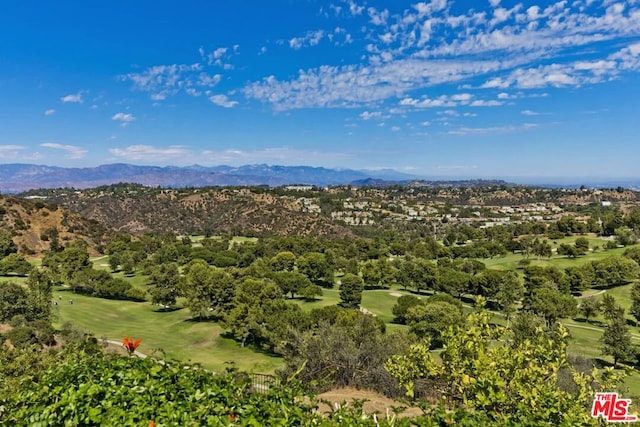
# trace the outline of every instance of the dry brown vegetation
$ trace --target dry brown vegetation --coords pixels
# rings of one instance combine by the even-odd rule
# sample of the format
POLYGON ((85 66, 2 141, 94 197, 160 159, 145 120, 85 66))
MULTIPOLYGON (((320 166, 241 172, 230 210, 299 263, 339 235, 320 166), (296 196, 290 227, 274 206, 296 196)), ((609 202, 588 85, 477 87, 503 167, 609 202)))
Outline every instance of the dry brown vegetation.
POLYGON ((87 218, 98 222, 116 230, 136 234, 162 231, 180 234, 203 233, 209 232, 213 234, 301 236, 312 235, 340 238, 352 235, 348 228, 333 223, 322 215, 300 212, 298 207, 292 202, 267 194, 240 189, 176 190, 149 190, 125 194, 103 193, 89 190, 61 199, 59 201, 87 218))
POLYGON ((103 226, 94 221, 87 220, 78 214, 52 204, 46 204, 41 201, 34 201, 11 197, 0 197, 0 229, 10 232, 21 253, 32 255, 37 255, 48 249, 56 233, 60 244, 78 239, 84 240, 88 245, 91 254, 97 254, 105 236, 105 230, 103 226))
MULTIPOLYGON (((365 400, 363 408, 366 413, 378 413, 382 417, 391 417, 394 415, 393 408, 406 407, 405 403, 393 400, 373 391, 365 390, 360 390, 353 388, 341 388, 328 391, 317 396, 324 402, 319 405, 318 410, 323 413, 330 413, 338 405, 346 404, 353 405, 353 402, 359 400, 365 400), (331 408, 325 401, 334 407, 331 408)), ((408 407, 397 416, 401 417, 412 416, 417 416, 422 414, 422 409, 415 407, 408 407)))

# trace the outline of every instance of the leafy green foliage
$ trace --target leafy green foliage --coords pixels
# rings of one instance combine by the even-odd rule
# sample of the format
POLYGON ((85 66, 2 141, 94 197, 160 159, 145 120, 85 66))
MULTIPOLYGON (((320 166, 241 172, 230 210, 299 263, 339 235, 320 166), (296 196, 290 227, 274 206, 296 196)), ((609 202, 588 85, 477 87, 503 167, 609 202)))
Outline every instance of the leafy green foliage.
POLYGON ((213 318, 221 318, 231 310, 234 296, 234 286, 233 279, 228 273, 223 270, 211 267, 201 262, 195 262, 189 267, 181 286, 181 294, 186 297, 186 304, 191 312, 193 317, 202 319, 213 318))
POLYGON ((387 361, 387 368, 406 388, 409 395, 414 381, 426 377, 436 377, 442 380, 442 391, 450 405, 463 404, 465 408, 482 411, 496 423, 502 424, 505 418, 515 423, 524 422, 534 425, 591 425, 597 422, 590 417, 589 409, 593 398, 593 386, 612 391, 619 382, 622 376, 609 368, 602 371, 594 370, 589 374, 577 372, 568 364, 566 356, 566 331, 560 326, 552 333, 557 336, 552 339, 539 328, 534 337, 512 344, 503 340, 508 330, 490 325, 490 314, 482 308, 484 303, 480 301, 477 311, 469 315, 465 324, 451 328, 443 337, 444 349, 441 354, 442 364, 436 363, 428 352, 428 344, 418 344, 403 356, 397 356, 387 361), (560 389, 557 380, 561 368, 570 369, 575 387, 570 391, 560 389))
POLYGON ((175 263, 159 264, 153 268, 150 277, 150 283, 152 286, 150 293, 154 304, 158 304, 164 307, 169 307, 176 304, 176 300, 180 286, 180 277, 177 266, 175 263))
POLYGON ((395 304, 392 309, 392 312, 395 317, 394 321, 401 324, 406 324, 406 314, 409 309, 414 306, 422 304, 423 302, 421 299, 413 295, 401 295, 397 300, 395 304))
POLYGON ((578 310, 585 318, 588 322, 590 317, 596 316, 600 313, 602 306, 601 302, 596 297, 590 296, 592 297, 583 298, 580 303, 578 310))
POLYGON ((17 315, 28 316, 28 296, 25 288, 11 281, 6 281, 4 282, 0 282, 0 322, 5 322, 17 315))
POLYGON ((248 377, 228 375, 215 375, 196 367, 187 367, 177 363, 158 363, 150 359, 128 358, 67 352, 44 372, 37 383, 25 384, 22 389, 0 394, 0 423, 22 425, 27 422, 45 425, 147 425, 152 421, 160 425, 198 426, 203 425, 226 425, 236 422, 246 425, 303 425, 317 417, 312 411, 312 406, 296 401, 297 393, 289 388, 268 389, 264 394, 250 392, 252 385, 248 377))
POLYGON ((458 306, 449 302, 427 299, 426 303, 413 306, 406 311, 406 322, 412 332, 421 338, 429 338, 432 343, 436 346, 441 346, 441 336, 448 328, 463 322, 462 311, 458 306))
POLYGON ((299 272, 306 275, 311 281, 317 285, 327 287, 333 287, 333 277, 334 271, 331 265, 328 263, 325 254, 314 252, 309 252, 297 259, 297 266, 299 272))
POLYGON ((625 321, 623 309, 615 312, 615 314, 609 321, 604 331, 601 339, 603 344, 602 350, 603 354, 612 356, 614 360, 614 366, 617 366, 618 360, 627 360, 632 356, 633 348, 631 341, 631 335, 625 321))
POLYGON ((564 294, 554 289, 544 287, 535 290, 525 299, 524 306, 527 309, 545 318, 548 324, 552 325, 558 318, 574 316, 577 312, 577 305, 575 299, 569 295, 564 294))
POLYGON ((346 275, 342 277, 340 287, 340 304, 345 307, 356 308, 360 305, 362 298, 362 293, 364 289, 364 283, 363 279, 356 275, 348 272, 346 275))
POLYGON ((5 257, 0 260, 0 275, 6 275, 10 273, 20 276, 27 276, 32 267, 32 265, 22 256, 16 253, 11 253, 5 257))

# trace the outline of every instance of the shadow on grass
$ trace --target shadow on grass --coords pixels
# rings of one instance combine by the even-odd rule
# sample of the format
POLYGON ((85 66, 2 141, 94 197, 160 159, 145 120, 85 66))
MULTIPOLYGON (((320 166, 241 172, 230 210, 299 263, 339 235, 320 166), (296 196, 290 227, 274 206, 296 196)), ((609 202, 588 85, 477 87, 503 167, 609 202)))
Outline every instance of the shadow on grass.
POLYGON ((584 318, 573 318, 572 320, 577 323, 580 323, 596 327, 602 327, 605 325, 602 321, 598 320, 591 319, 587 320, 584 318))
POLYGON ((199 316, 197 317, 192 317, 184 320, 184 322, 189 323, 217 323, 223 319, 220 317, 203 317, 199 316))
POLYGON ((153 310, 154 312, 159 313, 166 313, 179 311, 184 309, 184 307, 180 307, 174 306, 176 307, 159 307, 153 310))
MULTIPOLYGON (((249 349, 257 353, 267 356, 275 358, 282 358, 282 355, 276 352, 272 349, 266 347, 262 345, 251 342, 245 344, 244 348, 249 349)), ((241 344, 234 336, 230 331, 226 331, 220 334, 221 338, 232 340, 238 344, 239 347, 241 344)))

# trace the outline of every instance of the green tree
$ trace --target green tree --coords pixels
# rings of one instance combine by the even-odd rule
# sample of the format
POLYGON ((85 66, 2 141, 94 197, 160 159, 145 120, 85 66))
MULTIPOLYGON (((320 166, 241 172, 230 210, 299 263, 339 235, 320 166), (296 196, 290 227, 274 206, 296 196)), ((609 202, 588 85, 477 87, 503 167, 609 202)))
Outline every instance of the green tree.
POLYGON ((636 325, 640 320, 640 283, 636 282, 633 286, 631 292, 632 305, 630 309, 630 313, 636 320, 636 325))
POLYGON ((108 263, 112 272, 117 272, 120 265, 120 256, 118 253, 114 253, 110 255, 109 254, 109 258, 108 263))
POLYGON ((567 281, 569 285, 570 291, 576 293, 582 292, 590 287, 593 281, 593 269, 588 265, 583 266, 570 266, 565 269, 565 276, 567 281))
POLYGON ((33 320, 42 320, 51 321, 52 290, 53 288, 53 281, 48 272, 37 268, 33 268, 30 273, 26 283, 28 291, 28 298, 29 314, 28 319, 33 320))
POLYGON ((150 284, 152 287, 150 291, 152 299, 152 303, 162 306, 163 308, 173 306, 176 304, 176 300, 180 286, 180 277, 176 263, 165 263, 153 267, 150 276, 150 284))
POLYGON ((562 256, 566 256, 570 258, 575 258, 579 255, 580 255, 579 251, 574 245, 570 245, 566 243, 562 243, 558 246, 557 250, 557 254, 562 256))
POLYGON ((436 361, 428 350, 428 343, 414 345, 409 352, 394 356, 385 363, 385 367, 407 390, 407 394, 412 396, 414 383, 421 378, 435 378, 450 405, 461 406, 486 414, 493 422, 485 422, 480 425, 508 425, 499 418, 507 414, 516 425, 525 420, 528 425, 593 425, 594 421, 590 416, 594 389, 614 389, 620 383, 622 375, 609 368, 602 371, 596 370, 589 374, 579 373, 567 363, 566 344, 567 331, 561 326, 554 330, 552 339, 539 328, 532 339, 524 340, 515 345, 504 340, 508 335, 508 330, 490 325, 491 315, 481 306, 467 317, 467 321, 452 328, 443 335, 444 349, 440 354, 441 363, 436 361), (570 371, 574 386, 569 390, 560 389, 558 381, 560 370, 570 371))
POLYGON ((589 250, 589 240, 585 237, 579 237, 575 240, 574 245, 576 249, 577 249, 579 254, 582 255, 586 254, 589 250))
POLYGON ((548 258, 552 256, 552 248, 549 242, 546 240, 541 241, 537 239, 535 239, 532 245, 531 249, 531 253, 539 258, 544 257, 548 258))
POLYGON ((312 301, 316 299, 316 297, 323 295, 323 291, 321 287, 311 283, 311 284, 305 286, 298 290, 299 294, 307 301, 312 301))
POLYGON ((236 287, 233 303, 233 307, 225 317, 223 323, 236 339, 240 341, 243 348, 247 343, 254 342, 259 342, 263 335, 261 321, 264 317, 263 306, 267 301, 281 299, 283 294, 273 281, 266 279, 247 278, 236 287))
POLYGON ((498 286, 498 290, 495 298, 502 311, 503 311, 509 320, 511 314, 515 312, 517 303, 523 298, 525 290, 523 283, 517 273, 511 271, 504 274, 498 286))
POLYGON ((60 275, 60 279, 65 282, 69 281, 74 275, 80 271, 91 268, 91 264, 89 254, 86 247, 76 246, 70 246, 60 252, 55 254, 54 262, 57 262, 57 270, 60 275))
POLYGON ((513 320, 509 325, 509 329, 511 333, 510 341, 513 346, 516 347, 521 344, 526 340, 535 340, 538 335, 543 331, 545 332, 548 330, 545 319, 538 315, 528 311, 521 311, 516 314, 513 320))
POLYGON ((525 299, 524 306, 527 309, 545 318, 550 327, 558 318, 574 316, 577 312, 577 305, 575 300, 572 296, 564 294, 554 289, 544 287, 535 290, 525 299))
POLYGON ((438 272, 438 283, 437 287, 439 291, 448 293, 455 296, 460 297, 461 295, 469 290, 471 277, 470 275, 461 271, 450 268, 440 268, 438 272))
POLYGON ((296 258, 292 252, 288 251, 283 251, 285 252, 280 252, 274 256, 271 260, 271 265, 274 271, 293 271, 295 266, 296 258))
POLYGON ((594 272, 594 286, 607 287, 625 284, 637 279, 640 272, 640 268, 636 262, 629 258, 618 256, 610 256, 603 259, 590 262, 594 272))
POLYGON ((362 298, 362 293, 364 289, 364 282, 361 277, 350 273, 347 274, 341 278, 340 291, 340 305, 347 308, 356 308, 360 305, 362 298))
POLYGON ((324 254, 315 252, 310 252, 305 254, 297 259, 297 266, 300 273, 304 274, 315 284, 326 287, 333 287, 333 278, 334 272, 329 263, 328 263, 324 254))
POLYGON ((589 322, 589 318, 595 316, 599 314, 601 310, 601 302, 595 297, 591 296, 591 297, 584 298, 582 299, 578 308, 579 312, 584 316, 587 322, 589 322))
POLYGON ((609 294, 604 294, 601 300, 601 309, 602 313, 605 318, 610 321, 620 315, 623 310, 623 308, 618 305, 617 302, 613 296, 609 294))
POLYGON ((476 275, 471 280, 475 289, 475 294, 483 296, 490 299, 494 299, 499 292, 506 273, 503 271, 488 269, 476 275))
POLYGON ((601 339, 603 344, 602 351, 604 355, 612 356, 614 360, 614 367, 616 367, 619 360, 626 360, 630 358, 633 352, 633 346, 631 340, 631 335, 624 316, 624 310, 616 312, 618 313, 612 318, 611 318, 605 329, 601 339))
POLYGON ((0 230, 0 258, 5 257, 13 253, 17 253, 18 249, 17 245, 13 242, 12 236, 10 232, 6 230, 0 230))
POLYGON ((197 262, 189 267, 184 280, 181 286, 181 293, 186 299, 186 304, 194 318, 204 319, 211 318, 222 318, 232 307, 232 303, 234 296, 234 286, 233 279, 227 272, 207 265, 201 262, 197 262))
POLYGON ((28 315, 28 296, 25 288, 16 283, 9 281, 0 282, 0 322, 6 322, 10 320, 15 316, 20 315, 26 318, 28 315))
POLYGON ((293 299, 296 293, 301 293, 301 290, 313 285, 306 275, 297 272, 284 270, 286 271, 278 271, 273 274, 273 279, 284 294, 289 294, 293 299))
POLYGON ((424 304, 414 305, 408 309, 405 315, 407 324, 412 332, 421 338, 429 338, 431 343, 435 346, 439 346, 442 344, 441 337, 444 332, 449 328, 463 321, 462 311, 455 305, 447 302, 441 301, 430 302, 428 301, 424 304))
POLYGON ((32 265, 22 256, 15 253, 12 253, 3 258, 0 262, 0 274, 6 274, 11 273, 15 274, 19 276, 27 276, 32 267, 32 265))
POLYGON ((398 298, 396 302, 392 308, 392 313, 394 316, 394 321, 401 324, 405 324, 406 320, 406 313, 408 309, 414 306, 418 305, 423 304, 423 301, 419 298, 413 295, 403 295, 398 298))
POLYGON ((634 245, 637 241, 637 236, 634 231, 634 230, 628 227, 624 226, 615 229, 614 234, 615 232, 615 239, 618 244, 624 246, 634 245))

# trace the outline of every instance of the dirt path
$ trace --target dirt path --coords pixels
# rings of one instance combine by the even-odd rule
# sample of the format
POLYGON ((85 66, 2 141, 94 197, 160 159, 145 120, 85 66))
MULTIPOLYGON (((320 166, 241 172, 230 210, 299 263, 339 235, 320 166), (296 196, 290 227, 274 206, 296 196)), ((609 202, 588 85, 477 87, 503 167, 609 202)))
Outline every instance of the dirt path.
MULTIPOLYGON (((356 389, 348 387, 334 390, 317 395, 319 398, 326 401, 334 407, 345 402, 350 405, 356 400, 367 399, 362 409, 367 413, 371 413, 378 412, 382 418, 394 416, 393 407, 407 406, 401 402, 395 401, 380 394, 372 391, 356 389)), ((400 414, 399 417, 413 416, 422 415, 422 410, 418 408, 408 408, 400 414)), ((333 409, 325 403, 320 403, 318 410, 322 413, 330 413, 333 409)))
MULTIPOLYGON (((99 342, 118 347, 123 348, 122 343, 121 341, 112 340, 106 339, 100 339, 99 342)), ((149 357, 145 354, 135 350, 134 355, 141 358, 146 358, 149 357)))
POLYGON ((588 295, 583 295, 575 297, 576 299, 580 299, 583 298, 596 296, 604 294, 606 291, 607 290, 602 290, 594 294, 588 295))

